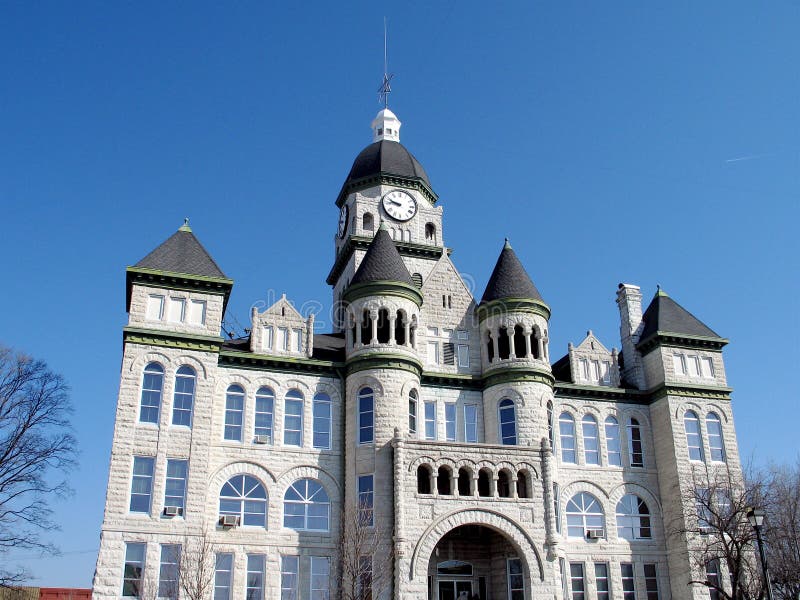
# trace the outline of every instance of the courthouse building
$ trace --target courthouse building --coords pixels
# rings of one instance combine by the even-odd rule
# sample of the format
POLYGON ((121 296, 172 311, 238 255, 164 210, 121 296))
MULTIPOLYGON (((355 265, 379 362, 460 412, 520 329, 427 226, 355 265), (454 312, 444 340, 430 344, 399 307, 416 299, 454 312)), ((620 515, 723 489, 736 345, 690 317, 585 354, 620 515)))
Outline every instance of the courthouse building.
MULTIPOLYGON (((400 142, 400 120, 386 108, 372 121, 373 141, 356 158, 335 200, 339 215, 330 222, 335 244, 329 276, 336 316, 333 332, 316 332, 313 315, 302 315, 285 296, 262 312, 253 309, 247 338, 231 339, 220 331, 233 282, 203 247, 188 223, 126 271, 128 323, 123 329, 122 367, 101 543, 94 582, 94 598, 172 597, 182 550, 194 538, 211 540, 215 599, 317 600, 335 597, 342 559, 357 524, 379 534, 380 546, 360 560, 363 598, 520 600, 539 599, 706 599, 708 588, 688 585, 694 574, 686 537, 672 528, 696 512, 686 499, 693 469, 729 471, 739 478, 740 466, 722 351, 727 342, 661 289, 646 299, 637 285, 609 283, 609 319, 615 294, 620 326, 619 350, 590 331, 580 343, 562 349, 550 348, 550 302, 558 306, 558 289, 539 290, 508 241, 484 248, 500 255, 480 297, 474 297, 453 263, 443 233, 442 205, 424 168, 400 142), (340 518, 356 510, 359 520, 340 518)), ((533 256, 532 241, 513 240, 522 255, 533 256)), ((131 243, 132 256, 148 251, 131 243)))

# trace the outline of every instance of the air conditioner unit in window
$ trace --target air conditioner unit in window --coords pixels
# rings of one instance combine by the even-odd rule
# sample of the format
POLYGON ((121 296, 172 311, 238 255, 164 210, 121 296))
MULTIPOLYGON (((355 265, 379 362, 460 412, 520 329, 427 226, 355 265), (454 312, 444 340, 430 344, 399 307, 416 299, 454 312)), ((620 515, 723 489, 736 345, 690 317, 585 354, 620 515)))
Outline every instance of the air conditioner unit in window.
POLYGON ((256 435, 254 440, 256 444, 270 444, 271 442, 271 436, 267 435, 256 435))
POLYGON ((591 529, 586 529, 586 539, 601 539, 605 538, 605 533, 604 529, 600 528, 595 528, 591 529))
POLYGON ((219 521, 223 527, 228 528, 236 527, 239 522, 239 515, 221 515, 219 521))
POLYGON ((164 515, 170 517, 182 515, 183 509, 177 506, 164 506, 164 515))

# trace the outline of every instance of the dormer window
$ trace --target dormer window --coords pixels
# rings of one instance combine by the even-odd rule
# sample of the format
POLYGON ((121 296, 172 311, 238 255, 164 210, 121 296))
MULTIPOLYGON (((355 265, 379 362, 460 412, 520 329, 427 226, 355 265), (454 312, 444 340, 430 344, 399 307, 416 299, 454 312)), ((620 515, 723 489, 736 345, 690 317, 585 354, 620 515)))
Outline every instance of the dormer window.
POLYGON ((377 132, 379 136, 383 134, 383 130, 382 128, 378 128, 377 132))

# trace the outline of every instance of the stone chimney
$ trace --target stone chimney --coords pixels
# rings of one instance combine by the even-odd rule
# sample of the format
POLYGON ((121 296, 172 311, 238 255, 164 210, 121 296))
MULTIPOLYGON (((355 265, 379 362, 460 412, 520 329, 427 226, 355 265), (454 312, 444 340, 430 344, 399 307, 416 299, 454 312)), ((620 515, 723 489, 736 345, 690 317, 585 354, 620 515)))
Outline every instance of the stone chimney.
POLYGON ((643 325, 642 320, 642 296, 639 286, 629 284, 619 283, 616 300, 620 313, 620 331, 624 368, 621 374, 623 378, 639 389, 645 389, 644 373, 641 356, 636 347, 639 341, 643 325))

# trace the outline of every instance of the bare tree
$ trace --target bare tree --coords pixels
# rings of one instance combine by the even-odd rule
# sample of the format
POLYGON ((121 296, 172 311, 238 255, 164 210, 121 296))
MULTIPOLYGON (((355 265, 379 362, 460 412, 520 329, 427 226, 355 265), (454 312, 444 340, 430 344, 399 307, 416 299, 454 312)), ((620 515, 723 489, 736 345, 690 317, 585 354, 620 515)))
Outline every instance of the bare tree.
POLYGON ((205 528, 199 535, 185 535, 180 550, 178 576, 178 585, 181 598, 185 600, 204 600, 209 597, 214 588, 215 576, 215 549, 210 532, 205 528))
POLYGON ((373 511, 371 505, 363 504, 359 506, 350 506, 343 509, 341 516, 341 541, 339 559, 340 568, 336 577, 336 597, 340 600, 371 600, 378 597, 391 586, 393 575, 393 547, 390 540, 384 540, 373 523, 373 511), (389 564, 390 568, 374 568, 376 558, 383 564, 389 564))
MULTIPOLYGON (((46 552, 55 552, 55 548, 42 538, 42 533, 57 527, 53 521, 49 501, 70 491, 65 476, 74 465, 76 454, 76 441, 71 431, 69 417, 72 411, 67 386, 63 378, 49 369, 46 363, 0 345, 0 556, 12 549, 30 548, 46 552)), ((23 580, 27 575, 23 570, 10 571, 0 565, 0 586, 12 585, 23 580)))
POLYGON ((766 549, 775 596, 781 600, 797 600, 800 596, 800 457, 793 465, 773 465, 757 473, 758 480, 762 482, 765 492, 766 525, 765 530, 766 549))

